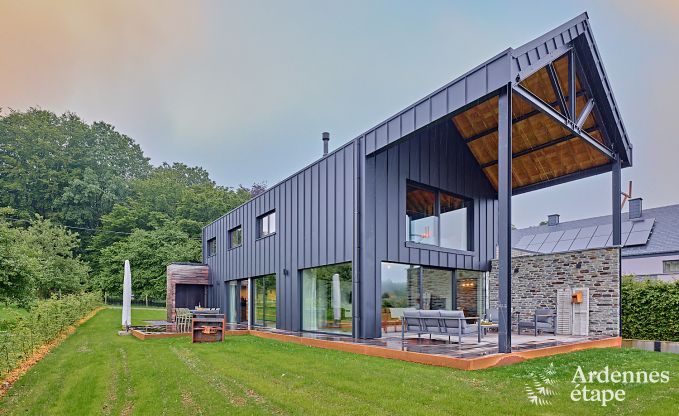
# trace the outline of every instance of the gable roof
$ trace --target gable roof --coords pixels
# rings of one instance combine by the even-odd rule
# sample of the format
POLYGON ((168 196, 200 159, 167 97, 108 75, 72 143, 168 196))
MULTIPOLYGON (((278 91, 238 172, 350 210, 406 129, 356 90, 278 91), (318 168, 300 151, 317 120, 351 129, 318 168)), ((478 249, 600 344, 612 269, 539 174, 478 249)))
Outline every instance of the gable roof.
MULTIPOLYGON (((675 252, 679 252, 679 204, 647 209, 643 210, 642 218, 646 223, 653 222, 648 239, 645 244, 633 245, 627 245, 622 248, 622 257, 650 255, 675 252)), ((521 239, 527 236, 536 236, 541 234, 581 229, 586 229, 592 227, 611 227, 611 216, 607 215, 571 221, 561 222, 555 226, 544 225, 519 229, 512 231, 512 245, 516 248, 521 239)), ((629 222, 629 213, 622 213, 622 223, 629 222)), ((517 248, 521 250, 532 251, 525 248, 517 248)), ((606 245, 610 245, 609 239, 606 245)))
POLYGON ((619 149, 622 160, 623 167, 632 166, 632 147, 623 124, 613 93, 589 24, 588 16, 585 12, 537 38, 515 49, 509 48, 464 74, 374 127, 359 136, 365 138, 365 154, 371 154, 399 140, 416 130, 441 118, 463 110, 497 93, 499 89, 508 84, 516 84, 541 69, 573 47, 578 51, 580 61, 591 86, 607 127, 607 134, 619 149))

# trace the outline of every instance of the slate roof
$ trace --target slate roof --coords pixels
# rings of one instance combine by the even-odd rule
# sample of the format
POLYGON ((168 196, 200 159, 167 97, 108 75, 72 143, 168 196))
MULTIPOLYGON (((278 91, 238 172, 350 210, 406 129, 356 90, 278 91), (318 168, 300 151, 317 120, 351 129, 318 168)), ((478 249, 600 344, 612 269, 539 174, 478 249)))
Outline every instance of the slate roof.
MULTIPOLYGON (((679 252, 679 204, 643 210, 642 218, 647 220, 655 219, 647 244, 623 247, 622 252, 623 257, 632 256, 679 252)), ((611 225, 611 215, 561 222, 555 226, 545 225, 525 228, 512 231, 512 244, 514 248, 524 236, 560 231, 566 231, 581 228, 605 225, 611 225)), ((628 221, 628 213, 621 214, 623 223, 628 221)))

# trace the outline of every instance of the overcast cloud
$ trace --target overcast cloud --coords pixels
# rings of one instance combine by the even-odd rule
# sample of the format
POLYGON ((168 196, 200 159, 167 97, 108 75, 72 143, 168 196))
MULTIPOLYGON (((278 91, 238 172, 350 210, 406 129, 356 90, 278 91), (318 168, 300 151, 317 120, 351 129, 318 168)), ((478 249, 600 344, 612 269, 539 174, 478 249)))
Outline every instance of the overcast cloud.
MULTIPOLYGON (((32 105, 57 112, 74 111, 88 121, 105 120, 136 140, 155 164, 174 160, 205 167, 219 184, 230 186, 266 180, 270 186, 319 157, 321 150, 320 132, 331 131, 331 148, 342 144, 507 47, 517 47, 588 9, 593 30, 634 148, 635 167, 623 171, 623 181, 634 180, 634 195, 643 197, 646 207, 679 203, 676 163, 679 143, 675 135, 676 101, 679 91, 676 68, 679 49, 679 9, 674 2, 509 2, 385 2, 143 1, 92 2, 88 1, 44 2, 0 0, 0 30, 2 53, 0 68, 0 107, 23 110, 32 105)), ((610 213, 610 178, 608 174, 516 197, 513 222, 520 226, 536 224, 549 213, 560 213, 563 220, 610 213)))

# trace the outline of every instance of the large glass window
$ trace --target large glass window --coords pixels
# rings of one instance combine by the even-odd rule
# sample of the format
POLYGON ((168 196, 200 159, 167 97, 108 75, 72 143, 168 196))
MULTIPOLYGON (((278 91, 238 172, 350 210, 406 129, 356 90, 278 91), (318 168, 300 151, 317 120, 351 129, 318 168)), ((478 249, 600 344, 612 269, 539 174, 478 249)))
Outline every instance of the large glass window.
POLYGON ((469 239, 468 234, 469 222, 468 201, 445 193, 440 193, 440 245, 443 247, 462 250, 469 250, 469 239))
POLYGON ((306 331, 313 331, 352 334, 352 272, 351 263, 340 264, 302 270, 302 328, 306 331))
POLYGON ((400 330, 400 320, 405 309, 442 310, 463 310, 466 316, 482 316, 485 311, 485 273, 476 271, 443 269, 426 267, 415 265, 381 262, 381 324, 383 332, 392 332, 400 330))
POLYGON ((237 305, 240 303, 238 286, 236 281, 229 281, 227 285, 227 303, 228 307, 227 312, 227 322, 232 323, 237 323, 237 305))
POLYGON ((276 214, 274 210, 268 213, 257 218, 258 226, 258 238, 262 238, 275 233, 276 231, 276 214))
POLYGON ((276 327, 276 275, 272 274, 261 277, 252 279, 253 287, 254 311, 254 319, 253 324, 256 325, 271 327, 276 327))
POLYGON ((243 227, 239 226, 230 230, 229 233, 230 248, 234 248, 238 247, 242 245, 242 228, 243 227))
POLYGON ((420 188, 409 184, 407 187, 406 208, 408 240, 418 243, 438 245, 438 221, 436 205, 436 193, 432 191, 420 188))
POLYGON ((453 296, 452 291, 453 273, 451 270, 427 268, 423 268, 422 273, 422 290, 423 296, 422 309, 429 310, 453 310, 453 296))
POLYGON ((407 240, 418 243, 436 245, 447 248, 466 250, 470 250, 470 236, 468 231, 471 223, 470 218, 471 211, 469 208, 471 201, 444 192, 409 183, 407 187, 406 204, 407 240))
POLYGON ((216 238, 212 238, 207 241, 208 250, 208 256, 210 257, 216 255, 217 249, 216 238))
POLYGON ((456 305, 457 309, 463 310, 466 316, 482 316, 485 312, 485 275, 483 272, 464 270, 456 270, 456 305))

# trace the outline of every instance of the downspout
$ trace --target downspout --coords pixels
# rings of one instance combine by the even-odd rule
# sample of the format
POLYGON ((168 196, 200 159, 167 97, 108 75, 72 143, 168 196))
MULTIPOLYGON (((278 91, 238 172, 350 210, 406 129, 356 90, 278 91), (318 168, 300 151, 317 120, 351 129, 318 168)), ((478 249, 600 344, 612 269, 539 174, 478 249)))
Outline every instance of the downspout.
POLYGON ((361 210, 361 192, 363 159, 362 152, 362 137, 355 140, 354 152, 355 156, 354 167, 354 194, 353 233, 353 265, 352 269, 353 275, 352 306, 353 310, 352 337, 359 338, 361 334, 361 309, 360 305, 361 287, 361 261, 362 251, 361 247, 362 243, 361 210))

